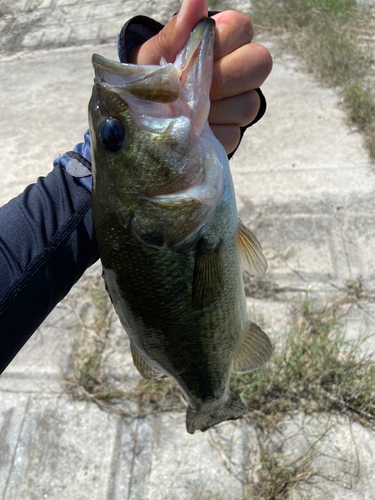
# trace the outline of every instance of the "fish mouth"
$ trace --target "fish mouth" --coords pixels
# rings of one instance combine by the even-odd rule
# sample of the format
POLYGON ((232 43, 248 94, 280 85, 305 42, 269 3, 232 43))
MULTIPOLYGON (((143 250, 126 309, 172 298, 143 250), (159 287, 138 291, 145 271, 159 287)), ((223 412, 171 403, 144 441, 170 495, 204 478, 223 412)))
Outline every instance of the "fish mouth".
POLYGON ((215 22, 212 18, 206 17, 200 21, 191 33, 189 38, 185 46, 176 57, 175 66, 180 74, 191 66, 195 61, 200 60, 205 64, 213 45, 210 40, 213 39, 215 28, 215 22))
POLYGON ((176 101, 180 95, 180 80, 178 74, 172 63, 161 66, 157 65, 135 65, 116 62, 105 58, 95 53, 92 57, 92 62, 95 72, 95 76, 94 83, 100 85, 120 94, 127 93, 146 100, 161 103, 171 103, 176 101))
MULTIPOLYGON (((182 89, 187 93, 185 99, 189 97, 192 91, 193 81, 197 84, 197 80, 201 80, 207 72, 207 66, 206 62, 210 60, 213 48, 213 38, 215 30, 215 21, 208 17, 201 20, 191 33, 186 45, 178 54, 174 63, 165 63, 162 58, 160 65, 139 65, 116 62, 96 54, 92 55, 92 62, 95 73, 94 83, 107 87, 118 93, 129 93, 142 99, 159 103, 173 103, 180 98, 182 89)), ((212 74, 212 61, 209 69, 212 74)))

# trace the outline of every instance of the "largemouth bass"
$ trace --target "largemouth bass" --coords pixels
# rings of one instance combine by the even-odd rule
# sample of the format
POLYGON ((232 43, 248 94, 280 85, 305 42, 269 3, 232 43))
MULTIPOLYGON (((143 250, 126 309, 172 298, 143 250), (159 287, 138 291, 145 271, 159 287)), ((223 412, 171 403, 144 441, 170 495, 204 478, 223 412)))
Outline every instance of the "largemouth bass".
POLYGON ((233 185, 226 153, 208 125, 209 97, 213 65, 214 21, 207 17, 199 23, 172 65, 162 61, 159 66, 139 66, 115 62, 93 55, 95 78, 89 113, 93 166, 93 206, 95 227, 106 286, 121 322, 129 337, 134 364, 145 379, 166 375, 176 381, 188 404, 186 423, 189 434, 198 429, 203 431, 220 422, 241 417, 247 410, 239 397, 228 390, 230 371, 242 373, 258 368, 269 360, 272 350, 269 338, 261 329, 248 320, 241 266, 252 274, 263 275, 267 266, 258 240, 238 219, 233 185))

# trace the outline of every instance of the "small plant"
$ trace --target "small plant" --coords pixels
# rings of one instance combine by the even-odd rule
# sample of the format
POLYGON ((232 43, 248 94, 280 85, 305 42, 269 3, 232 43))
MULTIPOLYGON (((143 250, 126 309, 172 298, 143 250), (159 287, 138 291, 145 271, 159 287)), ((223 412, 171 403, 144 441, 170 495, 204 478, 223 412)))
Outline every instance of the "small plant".
POLYGON ((157 413, 164 411, 181 410, 186 408, 180 391, 175 382, 171 378, 161 377, 163 378, 148 380, 142 379, 138 384, 136 390, 127 393, 127 398, 137 401, 139 414, 157 413))
POLYGON ((102 368, 106 349, 108 345, 108 338, 114 318, 113 309, 101 278, 97 276, 89 282, 88 297, 89 309, 91 313, 90 318, 84 322, 80 316, 80 339, 73 344, 73 375, 64 379, 68 391, 75 399, 95 401, 101 407, 111 401, 116 400, 124 396, 124 391, 120 389, 113 382, 110 377, 102 368))
POLYGON ((356 300, 363 300, 361 299, 369 298, 369 291, 366 290, 361 276, 356 277, 358 278, 346 280, 345 285, 346 290, 349 297, 351 297, 356 300))
POLYGON ((288 498, 292 491, 298 484, 309 481, 312 477, 318 473, 312 465, 313 458, 317 453, 313 446, 302 456, 295 460, 289 462, 284 459, 281 453, 269 450, 265 444, 262 444, 260 448, 260 464, 259 479, 249 488, 250 492, 246 500, 279 500, 288 498))
POLYGON ((341 97, 350 121, 363 135, 371 159, 375 162, 375 95, 372 89, 373 85, 368 83, 369 73, 373 70, 374 60, 369 56, 373 51, 368 40, 372 38, 374 22, 371 12, 367 12, 354 0, 282 0, 277 2, 273 0, 253 0, 251 18, 255 24, 270 30, 284 31, 282 39, 289 52, 295 53, 323 84, 336 88, 341 97))
POLYGON ((243 375, 234 376, 232 381, 243 400, 247 405, 254 422, 262 428, 275 427, 283 414, 299 409, 308 414, 315 412, 340 411, 349 412, 354 418, 357 416, 370 422, 375 421, 375 365, 369 356, 361 354, 360 347, 362 340, 346 341, 341 328, 335 306, 320 312, 311 311, 311 301, 307 300, 301 303, 290 328, 286 333, 270 363, 258 371, 243 375))
POLYGON ((34 11, 38 6, 40 4, 40 0, 35 0, 33 4, 28 7, 25 11, 26 13, 30 13, 34 11))

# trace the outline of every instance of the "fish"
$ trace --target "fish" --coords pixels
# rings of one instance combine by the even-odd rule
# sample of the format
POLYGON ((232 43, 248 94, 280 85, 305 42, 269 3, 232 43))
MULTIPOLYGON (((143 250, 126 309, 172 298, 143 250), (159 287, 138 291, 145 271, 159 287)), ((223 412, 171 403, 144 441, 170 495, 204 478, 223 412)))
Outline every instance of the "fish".
POLYGON ((242 269, 253 275, 263 276, 268 266, 257 238, 238 218, 235 194, 227 156, 224 149, 209 127, 208 120, 210 105, 209 94, 213 70, 214 19, 204 18, 197 25, 173 64, 161 59, 159 65, 134 65, 115 62, 94 54, 92 59, 95 75, 89 110, 89 124, 92 147, 93 181, 92 197, 94 224, 106 287, 121 323, 129 338, 133 362, 143 378, 170 377, 175 380, 187 403, 186 428, 191 435, 197 430, 204 431, 223 421, 238 419, 249 411, 238 395, 231 392, 229 386, 231 372, 245 373, 266 364, 272 354, 272 345, 266 333, 248 319, 242 269))

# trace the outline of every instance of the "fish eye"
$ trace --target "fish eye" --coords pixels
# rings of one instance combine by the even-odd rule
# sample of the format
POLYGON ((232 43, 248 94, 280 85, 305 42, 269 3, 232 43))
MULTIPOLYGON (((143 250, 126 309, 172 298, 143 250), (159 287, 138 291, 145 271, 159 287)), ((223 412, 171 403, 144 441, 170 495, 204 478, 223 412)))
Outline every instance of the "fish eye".
POLYGON ((99 127, 99 137, 102 143, 109 149, 113 151, 116 151, 120 149, 122 145, 125 138, 125 128, 123 123, 118 119, 110 117, 103 120, 99 127))

